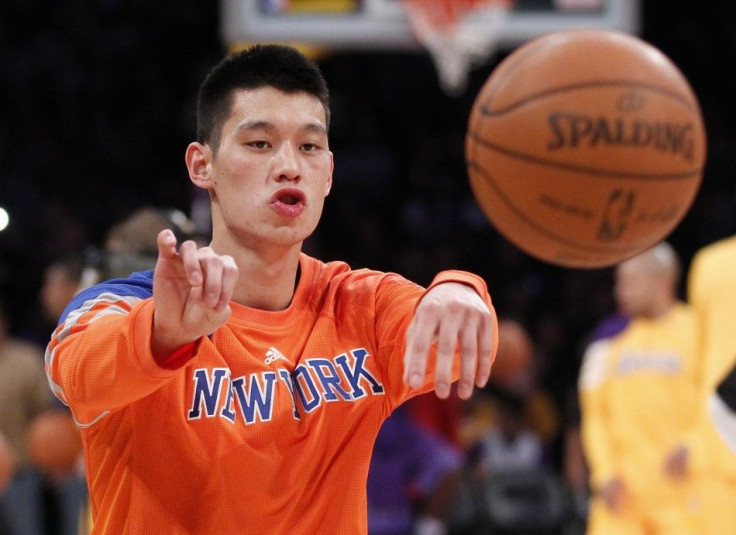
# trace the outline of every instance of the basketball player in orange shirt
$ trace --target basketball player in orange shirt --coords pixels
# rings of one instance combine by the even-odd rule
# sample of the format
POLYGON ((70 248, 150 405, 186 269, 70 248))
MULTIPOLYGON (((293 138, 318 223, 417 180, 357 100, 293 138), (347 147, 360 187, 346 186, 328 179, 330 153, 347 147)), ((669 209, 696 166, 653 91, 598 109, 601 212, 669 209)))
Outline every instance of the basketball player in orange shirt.
POLYGON ((102 283, 81 293, 67 307, 46 351, 46 368, 54 393, 69 406, 82 433, 95 534, 366 534, 366 480, 373 443, 381 424, 401 402, 431 389, 445 399, 455 379, 462 399, 487 382, 495 352, 496 317, 484 281, 475 275, 457 271, 440 272, 427 290, 395 274, 351 269, 342 262, 323 263, 301 252, 303 241, 315 230, 332 183, 333 157, 328 144, 329 105, 327 87, 317 67, 291 47, 257 46, 227 58, 211 71, 201 87, 197 107, 198 140, 187 147, 185 160, 193 184, 210 192, 213 232, 211 245, 202 248, 190 240, 179 244, 170 230, 159 233, 156 270, 102 283))

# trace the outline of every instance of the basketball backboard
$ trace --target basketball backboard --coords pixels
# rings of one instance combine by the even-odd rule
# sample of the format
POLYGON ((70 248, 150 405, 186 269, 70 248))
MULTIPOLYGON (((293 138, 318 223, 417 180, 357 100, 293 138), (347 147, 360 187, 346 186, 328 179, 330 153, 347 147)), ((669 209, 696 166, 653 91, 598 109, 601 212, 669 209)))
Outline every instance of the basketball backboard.
MULTIPOLYGON (((335 49, 372 50, 389 49, 417 49, 421 46, 414 36, 399 0, 221 0, 221 30, 224 41, 229 45, 258 41, 304 43, 335 49)), ((512 48, 529 39, 550 32, 577 28, 610 29, 635 34, 640 32, 640 0, 516 0, 516 4, 500 29, 499 46, 512 48)), ((483 15, 478 15, 467 22, 482 30, 484 24, 483 15)))

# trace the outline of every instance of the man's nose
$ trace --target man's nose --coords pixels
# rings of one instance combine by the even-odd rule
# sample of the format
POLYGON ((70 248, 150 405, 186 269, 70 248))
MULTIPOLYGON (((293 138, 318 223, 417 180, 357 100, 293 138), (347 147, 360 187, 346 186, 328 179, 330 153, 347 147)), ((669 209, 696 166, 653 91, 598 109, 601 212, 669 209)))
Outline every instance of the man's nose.
POLYGON ((274 171, 275 178, 278 180, 298 180, 300 177, 298 153, 297 149, 291 143, 283 143, 276 154, 276 163, 274 171))

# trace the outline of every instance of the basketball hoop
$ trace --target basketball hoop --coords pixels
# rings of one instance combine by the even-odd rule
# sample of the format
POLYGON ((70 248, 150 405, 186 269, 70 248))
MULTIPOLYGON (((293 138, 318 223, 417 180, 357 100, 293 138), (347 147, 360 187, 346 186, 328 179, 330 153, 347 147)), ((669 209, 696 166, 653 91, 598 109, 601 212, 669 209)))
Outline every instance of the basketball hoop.
POLYGON ((514 0, 403 0, 404 9, 415 37, 429 52, 436 66, 441 87, 448 95, 459 95, 466 89, 468 72, 472 67, 488 58, 495 50, 499 42, 500 30, 508 13, 513 5, 514 0), (482 25, 468 23, 471 17, 482 18, 482 25))

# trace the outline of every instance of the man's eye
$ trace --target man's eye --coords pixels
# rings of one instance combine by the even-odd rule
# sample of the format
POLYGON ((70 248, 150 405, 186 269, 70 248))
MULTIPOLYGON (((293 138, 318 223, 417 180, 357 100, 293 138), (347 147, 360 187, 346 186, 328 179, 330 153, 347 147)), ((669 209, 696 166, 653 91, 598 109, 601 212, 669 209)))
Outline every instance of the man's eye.
POLYGON ((317 149, 317 145, 315 144, 307 143, 302 145, 302 150, 309 152, 309 151, 313 151, 317 149))
POLYGON ((269 146, 268 142, 264 141, 252 141, 248 143, 248 145, 253 147, 259 149, 267 148, 269 146))

